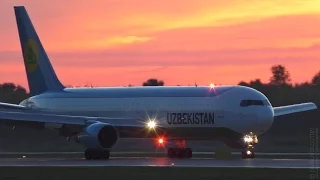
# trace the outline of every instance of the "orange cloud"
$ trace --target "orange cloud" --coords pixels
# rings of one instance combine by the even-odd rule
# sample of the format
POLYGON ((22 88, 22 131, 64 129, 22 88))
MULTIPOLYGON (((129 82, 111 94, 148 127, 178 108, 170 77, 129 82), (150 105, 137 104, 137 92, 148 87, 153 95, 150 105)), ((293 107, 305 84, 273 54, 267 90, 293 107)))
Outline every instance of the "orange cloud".
POLYGON ((122 47, 128 45, 135 45, 138 43, 142 43, 147 42, 153 39, 152 37, 148 37, 128 36, 114 36, 112 37, 106 37, 89 40, 83 40, 81 39, 73 41, 70 44, 69 42, 68 46, 64 48, 70 50, 84 49, 87 51, 89 50, 104 49, 110 49, 122 47))

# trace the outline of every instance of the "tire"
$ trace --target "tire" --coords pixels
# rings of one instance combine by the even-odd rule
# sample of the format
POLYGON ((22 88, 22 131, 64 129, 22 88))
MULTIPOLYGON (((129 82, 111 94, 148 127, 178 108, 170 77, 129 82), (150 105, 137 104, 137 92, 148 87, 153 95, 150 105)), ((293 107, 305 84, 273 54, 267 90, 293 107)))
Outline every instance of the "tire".
POLYGON ((91 160, 92 158, 92 151, 88 149, 86 151, 85 149, 84 155, 86 160, 91 160))
POLYGON ((175 156, 175 150, 173 148, 169 148, 167 152, 167 157, 172 158, 176 157, 175 156))
POLYGON ((185 150, 185 154, 184 152, 186 158, 192 158, 192 152, 191 148, 186 148, 185 150))
POLYGON ((109 159, 110 157, 110 151, 106 150, 102 152, 101 155, 101 159, 109 159))

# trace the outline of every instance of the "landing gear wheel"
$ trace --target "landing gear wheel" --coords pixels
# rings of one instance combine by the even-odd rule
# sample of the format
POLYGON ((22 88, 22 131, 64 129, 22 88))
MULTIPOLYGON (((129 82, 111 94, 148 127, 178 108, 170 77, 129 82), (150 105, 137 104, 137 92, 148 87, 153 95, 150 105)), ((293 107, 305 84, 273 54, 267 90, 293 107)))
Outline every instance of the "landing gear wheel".
POLYGON ((87 149, 84 154, 86 160, 91 160, 91 159, 95 160, 102 159, 109 159, 110 155, 110 151, 106 150, 101 151, 103 150, 89 149, 87 149))
POLYGON ((246 150, 242 152, 242 158, 246 159, 250 158, 254 158, 255 156, 253 151, 251 150, 246 150))
POLYGON ((186 148, 185 150, 185 154, 186 158, 192 158, 192 152, 191 148, 186 148))
POLYGON ((172 158, 191 158, 192 156, 192 152, 191 148, 169 148, 167 152, 167 157, 172 158))
POLYGON ((183 156, 183 149, 181 148, 176 148, 174 149, 175 153, 174 153, 176 158, 182 158, 183 156))
POLYGON ((101 158, 102 159, 109 159, 110 155, 110 151, 106 150, 104 151, 102 151, 101 158))
POLYGON ((89 149, 85 150, 85 151, 84 155, 86 160, 91 160, 92 158, 92 154, 93 154, 91 150, 89 149))
POLYGON ((175 154, 175 152, 173 148, 169 148, 167 152, 167 157, 172 158, 174 158, 175 154))

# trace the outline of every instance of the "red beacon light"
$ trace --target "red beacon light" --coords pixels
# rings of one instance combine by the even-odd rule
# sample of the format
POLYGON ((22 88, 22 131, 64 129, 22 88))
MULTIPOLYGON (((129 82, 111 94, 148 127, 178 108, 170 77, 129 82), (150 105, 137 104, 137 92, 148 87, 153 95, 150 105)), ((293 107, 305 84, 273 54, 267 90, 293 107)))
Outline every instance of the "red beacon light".
POLYGON ((165 138, 163 137, 158 137, 156 141, 156 142, 158 145, 158 147, 164 147, 165 145, 165 138))

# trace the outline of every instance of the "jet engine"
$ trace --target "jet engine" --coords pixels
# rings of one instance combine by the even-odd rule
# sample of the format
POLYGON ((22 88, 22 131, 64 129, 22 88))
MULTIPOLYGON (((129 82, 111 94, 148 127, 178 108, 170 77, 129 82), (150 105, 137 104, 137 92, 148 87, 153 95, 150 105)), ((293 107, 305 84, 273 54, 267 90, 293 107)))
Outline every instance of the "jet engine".
POLYGON ((113 147, 117 142, 119 138, 119 134, 116 128, 109 124, 105 123, 101 123, 97 122, 90 125, 85 128, 84 128, 82 132, 78 134, 77 141, 82 144, 88 148, 99 149, 109 149, 113 147))

